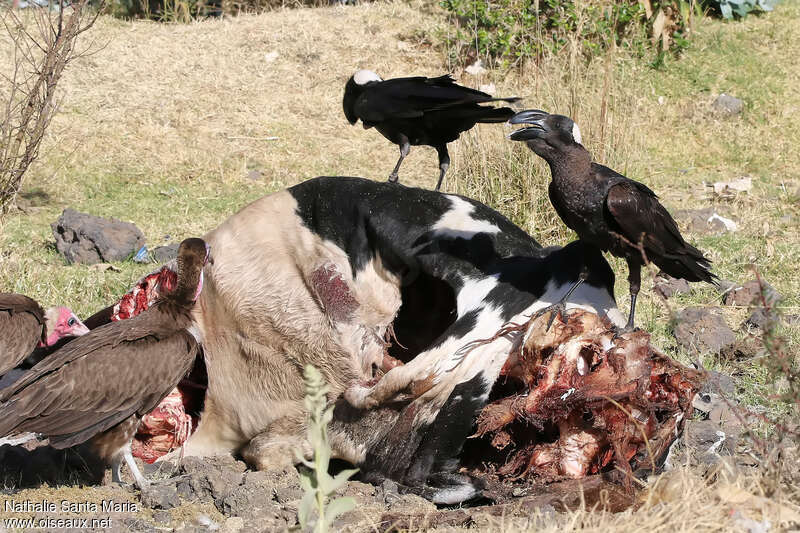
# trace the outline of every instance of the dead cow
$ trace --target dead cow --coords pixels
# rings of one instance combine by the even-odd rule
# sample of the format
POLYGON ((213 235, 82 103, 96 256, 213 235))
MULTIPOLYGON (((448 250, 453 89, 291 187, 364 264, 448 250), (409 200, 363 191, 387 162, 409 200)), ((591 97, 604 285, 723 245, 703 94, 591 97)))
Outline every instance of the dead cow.
POLYGON ((600 254, 585 253, 578 241, 563 248, 542 249, 532 238, 500 214, 469 198, 357 178, 319 177, 253 202, 204 237, 215 252, 215 264, 206 266, 206 283, 195 312, 207 364, 208 387, 199 427, 187 442, 183 453, 196 456, 239 451, 254 468, 279 468, 293 463, 295 448, 305 448, 302 368, 309 363, 319 368, 331 386, 332 398, 346 391, 349 400, 358 407, 374 406, 406 389, 410 400, 372 411, 354 408, 340 401, 330 433, 335 455, 359 465, 369 480, 387 477, 438 502, 456 503, 476 494, 469 480, 451 473, 466 437, 473 431, 475 419, 519 336, 504 336, 468 349, 471 342, 489 338, 507 322, 523 322, 531 313, 558 300, 577 279, 584 261, 589 262, 589 278, 571 295, 568 307, 580 306, 624 324, 613 297, 614 274, 600 254), (394 369, 373 387, 367 385, 395 364, 395 357, 408 363, 394 369))

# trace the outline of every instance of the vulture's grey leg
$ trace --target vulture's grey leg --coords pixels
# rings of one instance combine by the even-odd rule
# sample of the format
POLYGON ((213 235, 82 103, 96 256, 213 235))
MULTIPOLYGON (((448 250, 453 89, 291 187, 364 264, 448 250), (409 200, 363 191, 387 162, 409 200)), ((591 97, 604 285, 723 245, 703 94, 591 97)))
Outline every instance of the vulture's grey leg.
POLYGON ((112 476, 112 482, 119 484, 124 484, 121 478, 121 469, 123 461, 123 454, 118 454, 114 459, 111 464, 112 476))

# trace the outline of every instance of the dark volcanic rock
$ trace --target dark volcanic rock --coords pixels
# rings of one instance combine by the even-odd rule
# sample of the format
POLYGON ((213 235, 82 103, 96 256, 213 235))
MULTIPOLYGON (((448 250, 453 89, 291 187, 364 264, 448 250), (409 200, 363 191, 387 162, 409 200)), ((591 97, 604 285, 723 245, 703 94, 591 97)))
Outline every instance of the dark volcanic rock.
POLYGON ((723 300, 725 305, 746 306, 759 306, 763 304, 762 299, 762 289, 763 291, 763 297, 769 305, 776 304, 782 297, 770 284, 763 280, 760 285, 758 280, 754 279, 743 284, 734 286, 726 292, 723 300))
POLYGON ((707 371, 707 380, 700 392, 700 394, 707 392, 711 392, 720 394, 727 398, 733 398, 736 391, 735 384, 732 377, 716 371, 707 371))
POLYGON ((93 263, 120 261, 125 259, 140 249, 146 243, 142 232, 132 223, 80 213, 72 209, 66 209, 55 223, 51 223, 57 250, 71 263, 95 264, 93 263))
POLYGON ((202 458, 192 457, 185 457, 181 465, 183 473, 189 478, 178 483, 178 492, 185 498, 191 500, 205 500, 210 498, 215 501, 224 498, 243 482, 243 473, 246 468, 245 464, 228 455, 215 456, 202 458))
POLYGON ((157 263, 166 263, 177 257, 178 247, 179 249, 179 243, 174 243, 164 246, 160 246, 156 247, 153 251, 153 257, 157 263))
POLYGON ((155 509, 170 509, 181 504, 175 485, 171 484, 153 484, 141 492, 141 501, 143 505, 155 509))
POLYGON ((777 316, 774 312, 770 312, 766 309, 762 307, 756 307, 742 325, 744 329, 755 328, 764 331, 768 330, 777 320, 777 316))
MULTIPOLYGON (((280 482, 272 473, 262 471, 246 472, 242 484, 234 489, 224 497, 217 501, 217 509, 225 515, 248 517, 255 512, 278 519, 280 515, 280 504, 274 499, 274 490, 280 482)), ((294 478, 298 477, 295 471, 294 478)))
POLYGON ((740 431, 734 426, 722 425, 718 422, 713 420, 701 420, 699 421, 692 421, 686 425, 684 441, 689 449, 693 450, 702 461, 709 464, 717 463, 720 455, 728 455, 735 451, 740 431))
POLYGON ((690 292, 690 287, 688 282, 684 279, 675 278, 663 273, 659 273, 654 284, 653 290, 665 298, 669 298, 676 294, 685 294, 690 292))
POLYGON ((674 330, 674 335, 679 345, 694 353, 719 353, 733 346, 736 342, 736 337, 734 333, 725 322, 718 308, 711 308, 689 307, 678 313, 674 330))

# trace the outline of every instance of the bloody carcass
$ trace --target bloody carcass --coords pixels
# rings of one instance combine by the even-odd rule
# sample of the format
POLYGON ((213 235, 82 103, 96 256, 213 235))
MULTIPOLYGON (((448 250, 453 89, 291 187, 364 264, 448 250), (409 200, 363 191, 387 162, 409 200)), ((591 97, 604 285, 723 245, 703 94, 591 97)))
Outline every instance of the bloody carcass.
POLYGON ((654 469, 680 432, 685 418, 691 411, 692 400, 703 381, 702 374, 679 364, 650 345, 650 334, 640 330, 618 335, 610 324, 589 311, 574 308, 547 328, 549 313, 517 327, 524 335, 518 349, 510 355, 502 371, 497 388, 502 391, 478 416, 476 437, 483 437, 497 452, 495 462, 488 467, 502 478, 534 477, 543 481, 582 477, 615 467, 625 473, 641 468, 654 469))

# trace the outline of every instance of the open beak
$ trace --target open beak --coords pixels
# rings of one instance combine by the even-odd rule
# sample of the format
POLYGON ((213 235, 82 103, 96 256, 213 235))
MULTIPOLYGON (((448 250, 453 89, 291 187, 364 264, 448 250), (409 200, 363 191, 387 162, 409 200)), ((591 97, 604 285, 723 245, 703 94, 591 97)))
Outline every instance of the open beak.
POLYGON ((522 124, 526 126, 511 133, 508 138, 515 141, 524 141, 542 137, 547 131, 544 121, 549 115, 548 113, 540 110, 526 110, 518 113, 511 117, 508 122, 510 124, 522 124))

